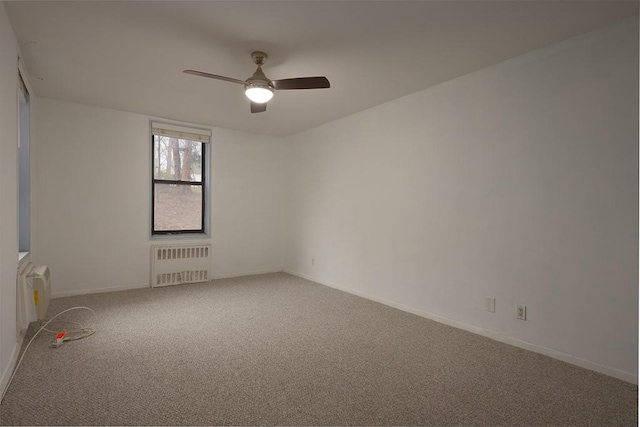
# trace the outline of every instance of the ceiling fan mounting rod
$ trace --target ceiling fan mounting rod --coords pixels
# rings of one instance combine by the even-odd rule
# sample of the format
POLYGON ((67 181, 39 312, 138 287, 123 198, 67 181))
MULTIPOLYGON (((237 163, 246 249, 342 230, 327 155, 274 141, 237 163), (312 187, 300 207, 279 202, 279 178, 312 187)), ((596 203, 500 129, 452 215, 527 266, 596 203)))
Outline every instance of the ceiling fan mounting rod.
POLYGON ((252 59, 256 65, 260 66, 264 64, 269 56, 267 54, 261 51, 253 51, 251 55, 252 59))

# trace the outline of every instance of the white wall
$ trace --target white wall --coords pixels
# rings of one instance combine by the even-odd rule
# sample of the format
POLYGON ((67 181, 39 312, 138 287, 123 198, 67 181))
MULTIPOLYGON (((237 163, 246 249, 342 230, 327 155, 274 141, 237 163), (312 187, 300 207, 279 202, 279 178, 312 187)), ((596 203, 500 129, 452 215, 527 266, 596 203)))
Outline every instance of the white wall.
POLYGON ((287 271, 434 318, 637 383, 638 301, 638 26, 635 19, 563 42, 288 138, 292 148, 287 271), (528 305, 527 321, 515 320, 516 302, 528 305), (484 296, 496 297, 495 314, 483 310, 484 296))
MULTIPOLYGON (((149 283, 150 246, 159 242, 150 240, 150 136, 148 116, 41 98, 38 103, 36 129, 41 138, 36 164, 38 178, 34 185, 38 204, 36 226, 38 263, 49 265, 52 272, 52 291, 55 296, 145 286, 149 283)), ((213 246, 213 276, 220 277, 279 270, 283 267, 281 234, 282 222, 281 210, 284 194, 283 139, 213 128, 212 157, 211 225, 212 235, 211 239, 181 240, 177 242, 210 242, 213 246)))
POLYGON ((0 2, 0 323, 0 392, 4 389, 13 368, 18 350, 16 328, 16 276, 18 263, 17 194, 17 160, 18 114, 17 91, 18 87, 17 60, 18 55, 17 42, 5 11, 4 4, 0 2))

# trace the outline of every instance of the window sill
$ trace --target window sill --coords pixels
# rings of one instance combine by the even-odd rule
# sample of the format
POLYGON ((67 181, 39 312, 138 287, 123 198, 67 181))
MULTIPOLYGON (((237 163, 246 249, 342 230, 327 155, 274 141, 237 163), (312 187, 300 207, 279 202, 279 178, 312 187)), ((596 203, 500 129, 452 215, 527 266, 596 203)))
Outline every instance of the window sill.
POLYGON ((150 238, 151 241, 163 241, 180 240, 203 239, 210 239, 210 235, 205 233, 182 233, 180 234, 161 234, 151 235, 150 238))
POLYGON ((30 257, 29 258, 30 252, 28 251, 24 252, 19 252, 18 257, 18 267, 22 266, 23 263, 28 262, 30 257))

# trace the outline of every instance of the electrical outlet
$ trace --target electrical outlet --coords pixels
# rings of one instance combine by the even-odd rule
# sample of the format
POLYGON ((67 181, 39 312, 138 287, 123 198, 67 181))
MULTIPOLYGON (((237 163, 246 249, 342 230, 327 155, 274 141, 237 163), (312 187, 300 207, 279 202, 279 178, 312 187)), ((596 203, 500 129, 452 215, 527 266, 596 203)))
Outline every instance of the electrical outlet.
POLYGON ((493 297, 485 297, 485 310, 489 312, 495 312, 495 298, 493 297))
POLYGON ((526 305, 522 304, 517 304, 516 318, 520 320, 526 320, 526 305))
POLYGON ((314 266, 315 266, 315 258, 312 257, 311 260, 311 265, 314 266))

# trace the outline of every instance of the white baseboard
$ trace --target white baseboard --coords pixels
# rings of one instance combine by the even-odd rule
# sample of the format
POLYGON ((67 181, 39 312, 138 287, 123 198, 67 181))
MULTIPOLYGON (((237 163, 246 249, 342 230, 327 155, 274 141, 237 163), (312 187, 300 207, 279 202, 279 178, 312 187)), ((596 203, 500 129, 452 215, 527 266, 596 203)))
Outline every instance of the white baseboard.
POLYGON ((0 378, 0 397, 1 395, 0 401, 4 396, 7 390, 8 384, 9 386, 9 381, 13 373, 19 355, 23 340, 19 339, 14 345, 9 362, 2 373, 2 375, 0 378))
POLYGON ((238 273, 227 273, 219 275, 214 276, 210 279, 213 280, 224 279, 237 277, 257 275, 263 274, 267 274, 283 272, 285 270, 282 268, 278 268, 276 269, 262 270, 250 272, 238 273))
MULTIPOLYGON (((126 286, 111 287, 92 289, 75 290, 71 291, 52 292, 52 298, 57 298, 71 296, 120 291, 137 289, 150 288, 150 283, 143 283, 145 284, 124 285, 126 286)), ((283 271, 283 268, 274 269, 237 273, 228 273, 220 275, 212 276, 210 280, 213 280, 229 278, 265 274, 274 273, 283 271)))
POLYGON ((559 351, 520 340, 516 338, 497 333, 472 325, 461 322, 385 299, 352 289, 334 284, 321 281, 287 269, 283 272, 358 296, 371 300, 432 320, 511 345, 541 354, 584 368, 638 385, 638 375, 603 365, 559 351))
POLYGON ((98 293, 102 293, 118 291, 130 290, 135 289, 150 288, 149 283, 130 285, 123 286, 92 289, 75 290, 71 291, 56 292, 52 292, 52 299, 57 298, 70 296, 91 294, 98 293))

